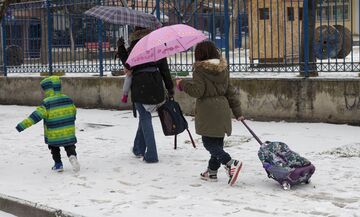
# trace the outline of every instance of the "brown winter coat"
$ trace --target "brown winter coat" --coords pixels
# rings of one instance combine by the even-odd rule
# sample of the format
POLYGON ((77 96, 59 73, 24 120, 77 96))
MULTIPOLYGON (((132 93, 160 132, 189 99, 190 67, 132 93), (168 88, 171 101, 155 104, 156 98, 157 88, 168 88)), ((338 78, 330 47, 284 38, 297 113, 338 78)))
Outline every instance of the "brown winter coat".
POLYGON ((232 131, 231 120, 232 117, 231 110, 236 118, 241 117, 241 112, 240 103, 236 89, 231 85, 226 60, 222 59, 214 59, 206 61, 195 62, 193 68, 193 80, 182 80, 179 87, 192 97, 197 98, 195 110, 195 123, 196 133, 203 136, 214 137, 224 137, 226 133, 229 137, 232 131))

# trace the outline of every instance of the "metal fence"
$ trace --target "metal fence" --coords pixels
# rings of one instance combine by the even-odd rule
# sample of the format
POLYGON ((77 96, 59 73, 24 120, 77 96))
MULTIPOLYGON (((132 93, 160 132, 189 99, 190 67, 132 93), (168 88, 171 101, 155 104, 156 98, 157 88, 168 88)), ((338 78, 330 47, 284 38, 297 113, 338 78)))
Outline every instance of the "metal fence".
MULTIPOLYGON (((2 70, 6 76, 9 73, 59 72, 74 73, 99 73, 102 77, 104 73, 122 68, 118 60, 114 60, 117 39, 122 35, 126 40, 132 28, 128 26, 122 26, 105 23, 92 17, 84 15, 85 11, 97 5, 124 6, 154 14, 165 25, 181 23, 190 25, 204 32, 221 50, 228 61, 232 72, 296 72, 303 71, 305 76, 314 71, 329 72, 355 72, 360 71, 360 51, 359 40, 360 18, 360 5, 358 0, 170 0, 45 0, 43 1, 20 3, 10 5, 1 24, 1 51, 2 70)), ((194 61, 193 50, 172 56, 168 59, 172 72, 190 71, 194 61)))

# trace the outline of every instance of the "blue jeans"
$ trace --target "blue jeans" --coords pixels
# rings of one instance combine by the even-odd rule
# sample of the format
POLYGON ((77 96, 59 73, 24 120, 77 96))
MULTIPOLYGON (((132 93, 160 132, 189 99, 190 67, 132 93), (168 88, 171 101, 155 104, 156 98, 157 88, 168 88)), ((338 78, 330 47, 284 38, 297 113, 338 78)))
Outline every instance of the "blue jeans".
POLYGON ((202 136, 202 139, 204 147, 210 152, 211 157, 208 163, 208 168, 212 170, 218 170, 221 165, 221 164, 226 165, 231 159, 230 155, 224 151, 223 146, 224 148, 224 138, 219 138, 202 136))
POLYGON ((140 155, 144 156, 144 161, 151 163, 154 162, 158 162, 158 158, 155 139, 154 134, 154 132, 152 124, 152 118, 151 113, 145 110, 144 106, 140 103, 135 103, 135 107, 139 114, 139 122, 137 131, 136 136, 134 141, 133 152, 136 155, 140 155))

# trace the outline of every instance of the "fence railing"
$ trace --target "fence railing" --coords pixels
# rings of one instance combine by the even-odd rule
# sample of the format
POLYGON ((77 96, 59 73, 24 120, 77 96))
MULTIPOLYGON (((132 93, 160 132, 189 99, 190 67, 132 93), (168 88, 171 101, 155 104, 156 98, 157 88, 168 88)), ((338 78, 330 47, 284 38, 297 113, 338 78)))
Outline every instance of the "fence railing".
MULTIPOLYGON (((132 0, 126 2, 128 7, 153 14, 165 25, 180 23, 185 23, 203 31, 221 50, 228 61, 232 72, 303 72, 305 76, 313 72, 355 72, 360 71, 360 49, 359 40, 360 18, 360 3, 356 0, 184 0, 180 1, 170 0, 132 0)), ((132 27, 115 25, 103 22, 91 17, 84 15, 85 11, 97 5, 122 6, 125 0, 46 0, 42 1, 19 3, 10 5, 1 24, 1 53, 0 57, 4 74, 13 73, 63 72, 70 73, 97 73, 102 76, 106 72, 122 69, 118 60, 114 60, 117 39, 122 36, 126 39, 131 31, 132 27)), ((168 60, 172 71, 190 71, 194 61, 193 50, 172 56, 168 60)))

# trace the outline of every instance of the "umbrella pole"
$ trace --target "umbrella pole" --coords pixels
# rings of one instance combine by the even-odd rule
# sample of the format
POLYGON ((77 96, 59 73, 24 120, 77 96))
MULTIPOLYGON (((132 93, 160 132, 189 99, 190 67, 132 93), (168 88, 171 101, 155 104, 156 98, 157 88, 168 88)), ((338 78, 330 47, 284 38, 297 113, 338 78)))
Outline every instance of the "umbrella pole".
POLYGON ((245 122, 246 121, 242 120, 241 121, 248 130, 257 141, 261 146, 263 144, 261 140, 259 138, 250 128, 245 122))

